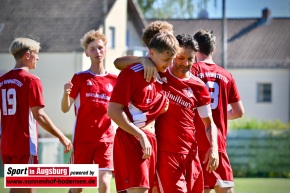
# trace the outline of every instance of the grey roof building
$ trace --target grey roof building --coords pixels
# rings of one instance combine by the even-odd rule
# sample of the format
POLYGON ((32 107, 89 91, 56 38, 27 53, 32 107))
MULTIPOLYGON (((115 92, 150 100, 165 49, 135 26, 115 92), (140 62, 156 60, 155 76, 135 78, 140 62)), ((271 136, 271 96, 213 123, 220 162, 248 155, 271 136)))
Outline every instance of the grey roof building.
MULTIPOLYGON (((261 14, 261 18, 251 18, 235 19, 227 18, 227 68, 290 68, 290 18, 271 18, 270 12, 271 11, 265 8, 261 14)), ((167 19, 166 21, 173 24, 175 33, 176 35, 184 33, 193 35, 195 31, 201 28, 209 30, 213 30, 217 37, 217 49, 215 55, 215 60, 218 64, 222 64, 222 19, 167 19)), ((152 20, 148 20, 150 23, 152 20)))

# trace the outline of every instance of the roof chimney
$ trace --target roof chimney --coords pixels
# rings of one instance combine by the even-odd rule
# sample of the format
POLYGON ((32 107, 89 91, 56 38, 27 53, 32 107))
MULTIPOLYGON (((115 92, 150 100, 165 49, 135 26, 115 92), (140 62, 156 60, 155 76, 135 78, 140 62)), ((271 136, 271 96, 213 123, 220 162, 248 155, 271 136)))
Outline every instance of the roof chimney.
POLYGON ((262 11, 262 18, 266 20, 268 20, 269 19, 271 15, 271 12, 268 8, 264 8, 262 11))

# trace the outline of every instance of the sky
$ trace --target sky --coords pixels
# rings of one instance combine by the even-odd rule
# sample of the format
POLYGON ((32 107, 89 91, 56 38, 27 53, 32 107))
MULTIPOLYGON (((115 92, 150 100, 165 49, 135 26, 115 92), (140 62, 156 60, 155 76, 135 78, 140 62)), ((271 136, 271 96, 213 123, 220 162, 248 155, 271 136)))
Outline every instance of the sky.
MULTIPOLYGON (((254 18, 261 17, 262 13, 262 10, 267 7, 271 10, 271 16, 274 17, 290 17, 290 0, 226 0, 226 17, 229 18, 254 18)), ((222 0, 213 0, 209 0, 209 2, 207 6, 207 9, 209 14, 209 18, 221 18, 222 16, 222 0), (215 5, 215 1, 216 1, 216 8, 215 5)), ((195 17, 196 18, 197 17, 197 13, 196 12, 195 17)), ((200 2, 197 0, 195 0, 195 2, 200 2)))

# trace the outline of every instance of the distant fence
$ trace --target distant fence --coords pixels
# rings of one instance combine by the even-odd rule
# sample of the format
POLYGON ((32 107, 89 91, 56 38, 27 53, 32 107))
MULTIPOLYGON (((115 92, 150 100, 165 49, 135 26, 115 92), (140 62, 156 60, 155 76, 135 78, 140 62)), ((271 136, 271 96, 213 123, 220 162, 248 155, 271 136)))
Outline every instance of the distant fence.
POLYGON ((230 130, 228 134, 227 146, 227 150, 234 173, 235 177, 247 177, 251 176, 264 177, 290 177, 290 130, 230 130))
POLYGON ((59 142, 58 138, 39 138, 38 154, 39 162, 39 163, 44 164, 60 164, 64 163, 64 149, 63 145, 59 142))
MULTIPOLYGON (((286 177, 290 178, 290 130, 230 130, 228 134, 227 146, 227 150, 234 173, 234 177, 286 177)), ((43 139, 42 137, 39 141, 39 163, 68 163, 68 161, 70 154, 63 154, 63 147, 57 138, 43 139)), ((0 160, 1 167, 0 168, 0 176, 3 176, 2 160, 0 160)))

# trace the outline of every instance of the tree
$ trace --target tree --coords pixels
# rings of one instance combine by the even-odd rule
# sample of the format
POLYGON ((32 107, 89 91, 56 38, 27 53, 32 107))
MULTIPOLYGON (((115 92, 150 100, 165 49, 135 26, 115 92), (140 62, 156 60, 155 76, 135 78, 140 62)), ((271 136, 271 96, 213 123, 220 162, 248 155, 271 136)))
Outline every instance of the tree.
POLYGON ((192 18, 194 17, 194 13, 196 10, 206 9, 207 5, 207 3, 211 0, 200 0, 197 2, 198 0, 137 0, 138 3, 143 13, 146 18, 162 18, 166 19, 171 18, 192 18), (197 9, 196 8, 196 4, 198 3, 197 9))

